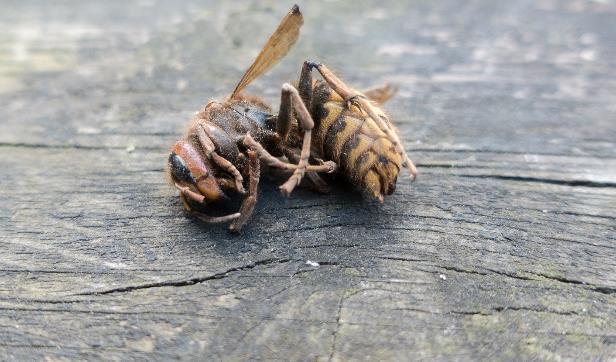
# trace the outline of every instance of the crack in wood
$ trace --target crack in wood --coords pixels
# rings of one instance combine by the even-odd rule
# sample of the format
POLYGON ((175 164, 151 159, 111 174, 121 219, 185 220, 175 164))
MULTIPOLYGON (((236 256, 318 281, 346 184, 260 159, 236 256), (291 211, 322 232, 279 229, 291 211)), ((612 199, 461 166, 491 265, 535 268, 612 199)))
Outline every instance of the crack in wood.
MULTIPOLYGON (((72 144, 56 144, 58 145, 35 143, 25 143, 15 142, 17 143, 0 142, 0 148, 19 148, 42 149, 53 149, 64 150, 68 149, 79 150, 126 150, 126 146, 102 146, 96 145, 88 146, 90 145, 72 144)), ((135 146, 135 150, 163 151, 168 149, 164 147, 148 146, 135 146)))
MULTIPOLYGON (((484 311, 459 311, 453 310, 446 313, 465 315, 477 315, 490 316, 508 311, 527 311, 539 313, 546 313, 560 315, 570 316, 572 315, 577 316, 582 315, 576 311, 559 311, 545 308, 541 307, 505 306, 501 306, 497 307, 489 308, 488 312, 484 311)), ((587 313, 583 315, 586 317, 594 317, 587 314, 587 313)))
POLYGON ((516 181, 534 183, 552 184, 556 185, 576 187, 610 188, 616 188, 616 182, 583 180, 568 180, 534 177, 520 176, 516 176, 484 174, 464 175, 460 174, 455 176, 466 178, 493 179, 512 181, 516 181))
MULTIPOLYGON (((554 276, 543 273, 539 273, 527 271, 526 273, 562 283, 568 284, 586 286, 584 289, 608 295, 616 293, 616 288, 609 286, 605 286, 595 285, 581 281, 554 276)), ((489 275, 489 273, 452 266, 431 264, 422 264, 439 269, 442 269, 459 273, 482 275, 483 276, 489 275)), ((520 280, 539 282, 541 281, 540 279, 532 278, 490 268, 483 268, 491 273, 508 277, 520 280)), ((434 260, 431 260, 405 258, 382 256, 376 257, 380 259, 411 262, 429 262, 434 260)), ((437 271, 417 269, 431 273, 440 273, 437 271)))
POLYGON ((203 277, 195 277, 183 280, 167 281, 120 287, 99 291, 76 293, 75 296, 88 295, 103 295, 116 293, 129 292, 137 290, 164 287, 175 287, 190 286, 211 280, 222 279, 228 276, 229 273, 252 269, 258 266, 276 263, 283 263, 291 261, 290 259, 277 259, 273 258, 271 259, 267 259, 255 262, 245 265, 228 269, 222 272, 203 277))
POLYGON ((556 281, 567 284, 577 285, 581 285, 589 287, 591 291, 592 290, 604 294, 611 294, 616 293, 616 288, 607 286, 600 286, 587 283, 582 281, 561 277, 550 275, 543 273, 529 272, 529 273, 548 279, 556 281))
POLYGON ((462 153, 495 154, 511 155, 532 156, 543 156, 566 157, 581 157, 607 159, 616 159, 614 156, 602 154, 593 154, 581 155, 552 152, 530 152, 511 150, 488 149, 484 148, 480 149, 471 149, 449 148, 440 147, 438 148, 410 148, 406 149, 406 152, 411 154, 414 152, 437 153, 462 153))
POLYGON ((340 299, 338 305, 337 313, 336 316, 335 327, 332 333, 332 340, 331 349, 328 357, 328 361, 332 361, 335 354, 338 335, 339 330, 341 325, 341 315, 344 302, 344 300, 347 298, 344 294, 340 299))

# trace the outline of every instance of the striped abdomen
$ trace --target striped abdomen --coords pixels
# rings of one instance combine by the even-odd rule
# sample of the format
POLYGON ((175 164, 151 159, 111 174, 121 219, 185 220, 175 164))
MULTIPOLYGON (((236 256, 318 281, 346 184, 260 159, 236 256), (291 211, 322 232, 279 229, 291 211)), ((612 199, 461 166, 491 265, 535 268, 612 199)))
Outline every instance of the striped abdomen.
MULTIPOLYGON (((322 106, 321 115, 316 123, 315 139, 322 150, 324 158, 334 161, 339 165, 341 171, 352 183, 372 196, 382 201, 384 196, 393 193, 398 175, 402 162, 402 156, 396 149, 392 141, 366 113, 352 105, 348 110, 343 102, 336 100, 328 100, 322 106)), ((386 116, 380 108, 375 107, 377 114, 382 118, 386 116)))

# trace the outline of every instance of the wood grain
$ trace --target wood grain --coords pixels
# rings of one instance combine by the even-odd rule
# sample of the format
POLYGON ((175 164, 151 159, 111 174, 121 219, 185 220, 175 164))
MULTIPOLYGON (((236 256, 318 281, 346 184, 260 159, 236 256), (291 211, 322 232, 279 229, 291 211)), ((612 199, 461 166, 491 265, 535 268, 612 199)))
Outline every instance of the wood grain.
POLYGON ((428 2, 414 1, 299 2, 306 21, 296 48, 269 74, 247 88, 277 105, 281 83, 297 78, 303 59, 321 60, 357 89, 394 81, 401 92, 387 107, 420 174, 416 183, 401 178, 396 192, 382 206, 364 200, 340 184, 326 197, 301 188, 286 200, 276 190, 282 180, 265 176, 255 216, 240 237, 229 234, 223 227, 204 225, 185 216, 175 191, 165 183, 163 169, 169 146, 181 135, 190 118, 208 99, 227 96, 289 5, 277 2, 153 1, 133 2, 8 2, 0 16, 0 200, 0 359, 180 359, 403 360, 407 359, 470 360, 608 360, 616 358, 616 126, 616 5, 609 1, 428 2))

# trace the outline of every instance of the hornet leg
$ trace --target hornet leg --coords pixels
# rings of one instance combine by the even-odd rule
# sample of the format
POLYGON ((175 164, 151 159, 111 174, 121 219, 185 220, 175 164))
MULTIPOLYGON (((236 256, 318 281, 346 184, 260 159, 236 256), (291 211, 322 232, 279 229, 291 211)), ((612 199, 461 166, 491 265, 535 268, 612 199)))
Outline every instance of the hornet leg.
MULTIPOLYGON (((269 166, 281 169, 294 171, 292 176, 280 187, 281 191, 285 196, 289 195, 302 179, 304 172, 323 172, 332 173, 338 166, 332 161, 326 161, 319 165, 309 165, 308 160, 310 153, 311 133, 314 123, 298 91, 291 85, 287 83, 282 86, 281 104, 277 122, 277 128, 278 132, 281 137, 281 142, 284 146, 293 118, 293 107, 297 113, 301 127, 305 130, 302 149, 297 165, 284 162, 273 156, 259 143, 248 133, 244 138, 243 143, 250 149, 256 152, 261 159, 269 166)), ((305 84, 309 68, 305 66, 302 72, 302 77, 305 84)), ((311 79, 307 80, 311 83, 311 79)))
MULTIPOLYGON (((257 153, 260 159, 268 166, 285 170, 296 171, 299 166, 295 164, 284 162, 273 156, 258 142, 252 138, 252 137, 248 132, 242 142, 250 149, 257 153)), ((333 161, 326 161, 319 165, 306 165, 306 170, 310 172, 325 172, 330 173, 336 170, 337 166, 333 161)))
POLYGON ((307 109, 311 111, 312 103, 312 68, 310 62, 304 62, 301 72, 299 80, 298 87, 299 94, 307 109))
POLYGON ((203 149, 206 153, 206 156, 216 163, 220 167, 234 177, 236 190, 240 193, 245 193, 243 186, 243 178, 237 168, 233 164, 223 157, 219 155, 215 152, 215 147, 213 143, 201 125, 197 125, 196 129, 197 137, 203 149))
POLYGON ((252 214, 257 200, 257 193, 260 176, 260 165, 257 153, 251 150, 248 150, 249 164, 249 187, 248 196, 243 201, 240 207, 239 216, 230 226, 229 230, 235 233, 239 232, 248 220, 252 214))
POLYGON ((180 192, 180 197, 186 210, 193 216, 199 219, 204 222, 209 223, 221 223, 231 221, 240 217, 240 213, 236 213, 218 217, 210 216, 200 212, 193 209, 188 200, 189 199, 198 203, 202 203, 204 199, 203 196, 192 191, 188 187, 184 187, 176 183, 175 182, 175 186, 180 192))
MULTIPOLYGON (((312 95, 313 89, 312 68, 309 62, 305 61, 302 67, 298 84, 298 88, 299 94, 304 104, 310 112, 312 109, 312 95)), ((317 192, 324 193, 329 193, 329 187, 325 181, 315 172, 307 170, 306 175, 311 182, 313 187, 317 192)), ((299 162, 299 155, 289 149, 285 149, 284 155, 292 162, 297 163, 299 162)))
MULTIPOLYGON (((286 82, 282 87, 281 106, 277 122, 278 131, 281 136, 281 143, 285 143, 292 120, 292 108, 296 113, 301 127, 304 131, 303 143, 298 164, 295 165, 283 162, 272 156, 257 142, 248 133, 244 139, 244 143, 250 148, 254 149, 265 162, 270 166, 285 169, 294 169, 293 174, 280 188, 283 195, 288 196, 300 182, 305 172, 332 172, 336 169, 336 164, 330 160, 320 165, 308 165, 308 160, 310 156, 311 138, 311 134, 314 123, 299 93, 296 88, 286 82)), ((312 81, 306 75, 309 71, 309 67, 305 66, 302 72, 302 79, 304 83, 312 81)))
MULTIPOLYGON (((281 140, 281 144, 286 144, 291 126, 294 120, 293 115, 292 97, 284 89, 281 93, 281 100, 277 123, 277 132, 281 140)), ((300 97, 305 106, 305 109, 311 110, 312 86, 312 77, 310 64, 308 62, 304 62, 300 76, 298 87, 300 97)))
POLYGON ((292 85, 285 83, 282 87, 283 96, 289 97, 298 117, 299 124, 304 131, 303 143, 298 164, 292 175, 284 184, 279 187, 284 196, 289 196, 293 190, 300 182, 306 170, 310 154, 311 144, 311 134, 314 126, 314 122, 302 100, 297 90, 292 85))
MULTIPOLYGON (((318 192, 323 194, 327 194, 330 192, 330 188, 326 181, 321 178, 318 173, 313 171, 308 171, 312 165, 308 165, 307 169, 306 176, 309 180, 313 189, 318 192)), ((299 162, 299 155, 291 149, 285 149, 284 155, 292 162, 299 162)))

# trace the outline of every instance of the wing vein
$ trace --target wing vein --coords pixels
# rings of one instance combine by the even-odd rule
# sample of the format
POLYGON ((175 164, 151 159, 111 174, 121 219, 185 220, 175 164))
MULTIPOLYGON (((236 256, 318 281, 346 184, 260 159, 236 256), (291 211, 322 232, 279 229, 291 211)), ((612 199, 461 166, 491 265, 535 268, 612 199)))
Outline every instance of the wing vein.
POLYGON ((299 35, 299 31, 303 23, 303 17, 296 4, 291 10, 281 21, 278 27, 270 37, 265 45, 255 60, 245 73, 229 98, 234 98, 247 86, 254 80, 265 73, 285 56, 298 39, 299 35))

